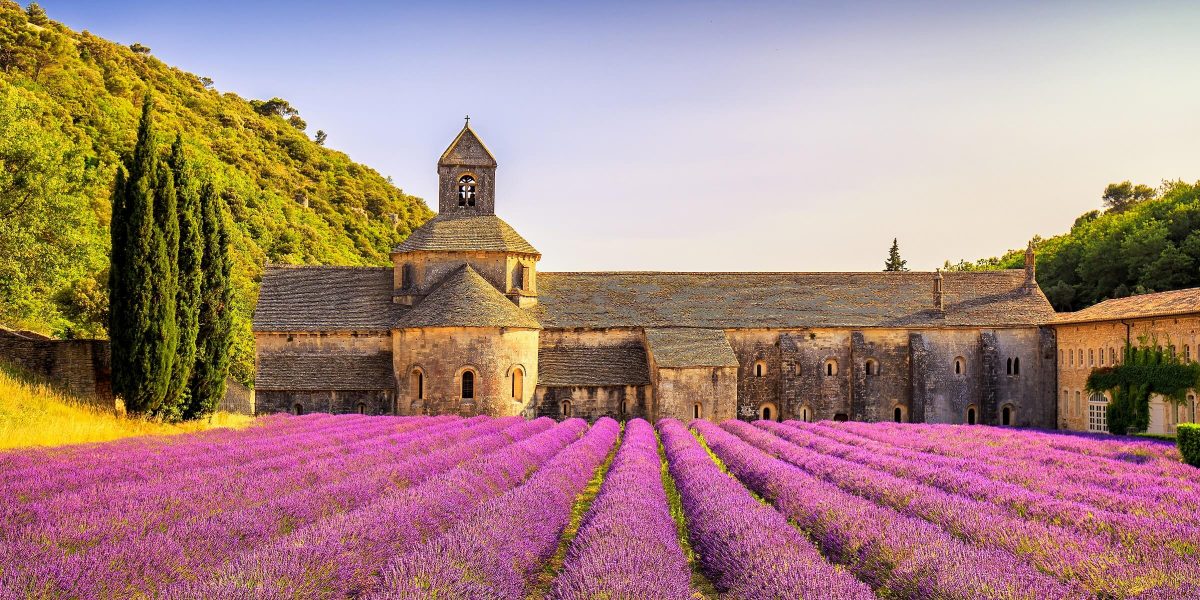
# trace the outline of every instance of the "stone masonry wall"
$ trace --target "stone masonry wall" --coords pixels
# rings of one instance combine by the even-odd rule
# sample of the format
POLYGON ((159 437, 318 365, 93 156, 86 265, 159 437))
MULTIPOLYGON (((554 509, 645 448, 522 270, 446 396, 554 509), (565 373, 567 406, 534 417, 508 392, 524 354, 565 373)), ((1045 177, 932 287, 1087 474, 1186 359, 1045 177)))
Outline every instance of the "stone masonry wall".
POLYGON ((533 401, 537 380, 538 331, 494 328, 445 328, 397 330, 393 336, 393 360, 399 383, 398 414, 445 414, 509 416, 524 414, 533 401), (474 372, 474 399, 463 399, 461 395, 462 373, 469 369, 474 372), (512 394, 513 367, 523 369, 522 386, 516 399, 512 394), (424 373, 423 398, 418 398, 415 372, 424 373))
POLYGON ((535 401, 526 413, 527 418, 546 416, 557 419, 572 417, 582 418, 591 422, 605 416, 620 420, 635 418, 651 419, 651 409, 653 401, 653 393, 651 386, 594 386, 556 387, 538 386, 535 392, 535 401), (568 408, 569 415, 564 412, 564 408, 568 408), (564 407, 564 402, 570 403, 564 407))

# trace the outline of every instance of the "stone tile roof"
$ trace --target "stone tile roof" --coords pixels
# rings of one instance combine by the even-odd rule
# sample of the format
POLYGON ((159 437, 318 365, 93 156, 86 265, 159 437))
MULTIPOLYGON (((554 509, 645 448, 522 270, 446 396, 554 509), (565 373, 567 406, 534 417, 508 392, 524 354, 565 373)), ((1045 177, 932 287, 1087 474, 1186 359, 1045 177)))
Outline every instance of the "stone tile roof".
POLYGON ((394 269, 387 267, 268 266, 263 275, 258 303, 253 318, 253 331, 348 331, 389 330, 406 307, 392 303, 394 269))
POLYGON ((261 354, 258 359, 255 387, 260 390, 308 390, 317 391, 340 390, 387 390, 395 388, 391 353, 381 353, 365 355, 331 354, 261 354))
POLYGON ((479 136, 466 124, 456 137, 447 148, 439 159, 439 166, 446 165, 497 167, 495 158, 479 136))
POLYGON ((552 386, 648 385, 650 381, 646 350, 638 344, 614 346, 559 346, 539 348, 538 365, 539 385, 552 386))
POLYGON ((722 329, 672 328, 651 328, 645 330, 648 351, 659 368, 712 367, 735 367, 740 365, 722 329))
POLYGON ((672 273, 648 272, 538 273, 538 305, 530 309, 545 328, 605 327, 675 327, 730 328, 1016 326, 1048 323, 1054 319, 1054 310, 1038 288, 1029 293, 1023 289, 1024 271, 1016 270, 985 272, 944 272, 944 313, 933 309, 933 272, 795 273, 672 273))
POLYGON ((394 248, 392 252, 429 251, 491 251, 541 255, 537 250, 508 224, 497 216, 493 215, 443 213, 438 215, 421 226, 399 245, 394 248))
POLYGON ((1058 314, 1054 323, 1073 323, 1156 317, 1200 313, 1200 287, 1180 290, 1146 294, 1107 300, 1079 311, 1058 314))
POLYGON ((538 321, 526 311, 518 307, 472 268, 464 264, 445 278, 442 283, 398 321, 397 328, 448 327, 503 327, 541 329, 538 321))

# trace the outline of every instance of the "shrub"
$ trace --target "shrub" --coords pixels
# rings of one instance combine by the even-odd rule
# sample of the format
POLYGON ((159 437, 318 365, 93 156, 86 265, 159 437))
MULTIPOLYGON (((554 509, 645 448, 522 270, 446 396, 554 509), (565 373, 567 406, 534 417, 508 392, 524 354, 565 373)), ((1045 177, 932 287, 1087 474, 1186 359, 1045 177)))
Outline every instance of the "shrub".
POLYGON ((1177 426, 1176 442, 1185 462, 1190 465, 1196 467, 1200 467, 1200 424, 1194 423, 1182 423, 1177 426))

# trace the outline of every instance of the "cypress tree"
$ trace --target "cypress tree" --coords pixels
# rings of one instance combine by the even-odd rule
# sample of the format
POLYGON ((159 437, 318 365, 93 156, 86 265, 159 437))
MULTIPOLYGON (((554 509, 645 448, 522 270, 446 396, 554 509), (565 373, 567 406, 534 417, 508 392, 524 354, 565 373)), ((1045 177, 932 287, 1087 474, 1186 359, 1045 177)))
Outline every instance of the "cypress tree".
MULTIPOLYGON (((170 354, 173 350, 173 340, 168 342, 170 332, 163 330, 163 314, 166 310, 162 295, 164 266, 166 246, 161 229, 156 226, 156 204, 166 204, 157 197, 165 194, 156 153, 156 138, 152 121, 153 101, 148 93, 144 100, 134 153, 126 158, 124 168, 119 170, 113 198, 113 246, 110 269, 110 284, 115 295, 110 298, 110 336, 112 344, 113 391, 124 400, 127 410, 137 413, 154 412, 162 404, 169 376, 170 354)), ((173 294, 169 305, 174 305, 173 294)))
POLYGON ((188 383, 196 358, 196 342, 198 331, 198 317, 202 271, 203 240, 201 230, 199 198, 184 155, 181 136, 177 135, 172 147, 169 163, 174 180, 178 207, 178 244, 176 309, 176 319, 178 342, 167 399, 174 400, 184 413, 189 403, 184 395, 188 390, 188 383))
POLYGON ((128 268, 127 231, 129 218, 126 206, 127 183, 126 164, 132 162, 132 157, 126 155, 117 168, 111 202, 110 236, 111 238, 108 280, 110 304, 108 318, 108 330, 110 342, 114 392, 117 396, 124 396, 124 390, 120 387, 123 381, 118 374, 126 372, 125 366, 128 360, 128 344, 124 335, 127 330, 128 310, 123 310, 129 306, 126 278, 128 268))
POLYGON ((178 329, 176 321, 176 309, 178 266, 179 225, 174 177, 167 163, 163 162, 158 165, 154 198, 154 241, 148 262, 152 304, 150 308, 149 328, 146 333, 156 359, 154 364, 156 369, 150 377, 157 402, 151 405, 151 412, 157 416, 170 420, 177 420, 182 410, 178 397, 168 397, 178 344, 178 329))
POLYGON ((197 418, 215 411, 224 395, 231 360, 233 295, 230 278, 232 265, 229 249, 229 235, 225 222, 223 202, 210 182, 205 182, 200 193, 201 229, 203 237, 202 270, 205 280, 201 288, 196 360, 191 376, 189 401, 184 414, 186 418, 197 418))

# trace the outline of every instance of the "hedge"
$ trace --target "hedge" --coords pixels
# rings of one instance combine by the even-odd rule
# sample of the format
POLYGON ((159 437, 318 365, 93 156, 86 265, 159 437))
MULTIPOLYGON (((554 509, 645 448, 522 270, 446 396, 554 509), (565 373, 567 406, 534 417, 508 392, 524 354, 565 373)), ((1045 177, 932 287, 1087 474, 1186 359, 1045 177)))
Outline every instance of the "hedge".
POLYGON ((1194 423, 1180 423, 1177 427, 1177 434, 1176 441, 1185 463, 1195 467, 1200 467, 1200 424, 1194 423))

